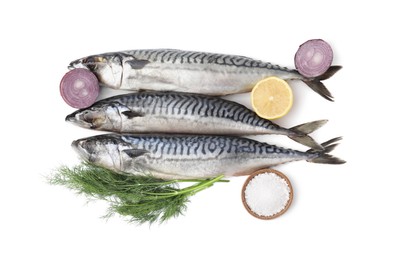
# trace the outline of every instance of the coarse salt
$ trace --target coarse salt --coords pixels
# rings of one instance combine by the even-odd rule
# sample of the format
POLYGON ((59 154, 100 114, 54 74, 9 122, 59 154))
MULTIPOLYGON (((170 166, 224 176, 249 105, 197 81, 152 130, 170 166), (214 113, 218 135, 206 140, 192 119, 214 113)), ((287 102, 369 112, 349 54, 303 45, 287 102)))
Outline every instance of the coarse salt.
POLYGON ((244 193, 246 202, 250 209, 256 214, 263 217, 271 217, 279 213, 284 210, 289 202, 290 198, 291 190, 286 180, 277 174, 272 172, 265 172, 257 175, 250 180, 245 189, 244 193))

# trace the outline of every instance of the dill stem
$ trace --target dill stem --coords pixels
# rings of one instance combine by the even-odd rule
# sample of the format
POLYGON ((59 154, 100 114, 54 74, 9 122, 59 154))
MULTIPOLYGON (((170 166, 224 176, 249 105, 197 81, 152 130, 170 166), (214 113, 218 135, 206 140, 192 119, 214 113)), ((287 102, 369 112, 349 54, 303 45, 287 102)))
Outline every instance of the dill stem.
MULTIPOLYGON (((200 182, 205 180, 203 179, 178 179, 173 181, 177 182, 200 182)), ((230 182, 230 180, 217 179, 219 180, 215 181, 216 182, 230 182)), ((221 175, 217 177, 223 176, 221 177, 221 178, 225 177, 224 176, 225 175, 221 175)), ((211 180, 213 179, 209 179, 207 180, 211 180)))
MULTIPOLYGON (((176 183, 185 182, 200 182, 203 180, 199 179, 177 179, 173 180, 160 182, 144 183, 133 184, 129 185, 124 185, 124 187, 128 187, 133 188, 131 187, 146 186, 165 185, 168 185, 176 183)), ((214 182, 229 182, 229 180, 224 180, 218 179, 218 180, 214 182)), ((122 183, 123 183, 123 181, 117 181, 115 182, 122 183)), ((224 177, 223 174, 222 177, 224 177)))
POLYGON ((197 184, 184 188, 180 190, 176 190, 172 192, 164 193, 158 193, 144 192, 144 194, 149 195, 154 195, 151 197, 147 197, 150 199, 155 199, 160 198, 162 199, 171 197, 175 196, 189 193, 193 193, 194 194, 211 186, 216 182, 217 182, 224 177, 224 175, 220 175, 212 179, 206 180, 197 184))

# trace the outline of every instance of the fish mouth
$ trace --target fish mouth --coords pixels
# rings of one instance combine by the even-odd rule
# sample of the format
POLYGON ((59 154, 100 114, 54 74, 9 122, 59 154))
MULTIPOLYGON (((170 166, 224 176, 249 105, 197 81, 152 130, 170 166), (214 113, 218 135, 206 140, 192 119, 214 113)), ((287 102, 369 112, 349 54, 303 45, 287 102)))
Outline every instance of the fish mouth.
POLYGON ((76 121, 76 117, 75 119, 76 114, 75 112, 66 116, 65 121, 68 122, 75 123, 76 121))
POLYGON ((72 149, 81 157, 85 159, 86 157, 86 152, 81 146, 81 140, 74 140, 71 145, 72 149))
POLYGON ((74 140, 71 145, 74 150, 78 150, 79 152, 79 140, 74 140))
POLYGON ((72 148, 80 157, 81 158, 88 161, 91 160, 91 156, 89 152, 86 147, 85 142, 87 140, 79 139, 78 140, 74 140, 71 145, 72 148))
POLYGON ((91 123, 86 122, 85 120, 81 120, 79 117, 79 111, 76 111, 66 116, 65 121, 79 126, 85 128, 94 128, 93 124, 91 123))

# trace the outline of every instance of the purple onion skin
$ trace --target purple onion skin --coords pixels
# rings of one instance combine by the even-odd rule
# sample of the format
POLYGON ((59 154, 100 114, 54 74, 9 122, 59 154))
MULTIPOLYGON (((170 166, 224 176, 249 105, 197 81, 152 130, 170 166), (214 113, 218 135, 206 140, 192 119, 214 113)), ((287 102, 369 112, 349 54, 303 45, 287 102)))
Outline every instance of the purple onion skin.
POLYGON ((96 77, 93 73, 86 69, 76 68, 66 73, 63 77, 60 83, 60 92, 62 97, 66 103, 72 107, 77 109, 84 108, 91 106, 96 100, 99 94, 99 85, 98 81, 96 77))
POLYGON ((295 66, 299 73, 304 76, 310 78, 314 78, 319 76, 325 73, 330 67, 332 63, 333 59, 333 53, 332 49, 328 43, 321 39, 313 39, 307 41, 301 45, 296 53, 295 58, 295 66))

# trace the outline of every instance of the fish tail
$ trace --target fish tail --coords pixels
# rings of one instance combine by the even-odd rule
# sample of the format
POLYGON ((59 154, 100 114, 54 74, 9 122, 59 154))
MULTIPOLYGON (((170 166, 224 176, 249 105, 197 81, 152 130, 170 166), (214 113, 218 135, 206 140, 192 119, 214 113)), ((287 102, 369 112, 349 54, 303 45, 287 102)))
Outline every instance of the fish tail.
POLYGON ((341 66, 331 66, 325 73, 320 76, 313 78, 307 78, 302 80, 305 84, 309 86, 312 90, 316 92, 320 95, 326 99, 332 102, 334 98, 330 92, 321 81, 329 78, 333 76, 336 72, 342 68, 341 66))
POLYGON ((308 135, 316 130, 321 127, 329 121, 327 120, 316 120, 318 121, 314 121, 299 125, 296 126, 288 129, 292 131, 292 134, 288 135, 289 138, 295 141, 304 145, 312 148, 316 150, 324 150, 324 147, 320 144, 316 142, 313 138, 308 135))
POLYGON ((337 137, 327 141, 321 144, 321 146, 325 149, 321 151, 320 151, 313 149, 308 150, 307 152, 311 155, 315 155, 314 158, 307 160, 308 162, 326 164, 343 164, 347 162, 339 158, 333 156, 329 154, 338 144, 337 142, 341 140, 342 139, 341 137, 337 137))

